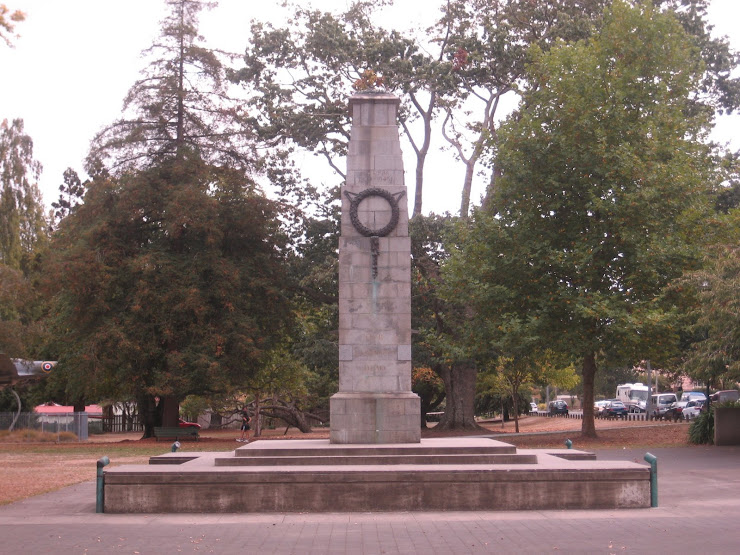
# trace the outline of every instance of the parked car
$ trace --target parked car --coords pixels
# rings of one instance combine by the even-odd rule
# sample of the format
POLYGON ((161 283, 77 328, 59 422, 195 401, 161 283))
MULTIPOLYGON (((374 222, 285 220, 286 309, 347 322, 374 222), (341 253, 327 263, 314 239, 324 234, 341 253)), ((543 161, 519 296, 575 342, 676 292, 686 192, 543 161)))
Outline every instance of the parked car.
POLYGON ((530 412, 538 412, 538 407, 537 403, 533 402, 530 402, 530 412))
POLYGON ((614 399, 616 400, 610 400, 608 401, 603 414, 606 418, 613 417, 617 417, 621 418, 626 416, 627 412, 628 412, 626 407, 622 401, 614 399))
POLYGON ((712 402, 720 403, 731 402, 737 402, 740 398, 740 392, 737 390, 724 390, 713 393, 709 396, 712 402))
POLYGON ((180 418, 179 419, 179 427, 184 428, 196 428, 200 429, 201 425, 197 423, 193 422, 185 421, 184 419, 180 418))
POLYGON ((548 412, 551 414, 563 414, 568 415, 568 406, 566 402, 562 400, 556 400, 550 402, 548 406, 548 412))
POLYGON ((662 418, 666 420, 672 420, 675 422, 682 418, 682 412, 689 401, 678 401, 671 404, 665 411, 662 415, 662 418))
POLYGON ((699 391, 684 391, 681 396, 681 401, 704 400, 706 400, 706 393, 699 391))
POLYGON ((678 401, 674 393, 659 393, 651 396, 652 414, 653 418, 663 418, 663 416, 672 404, 678 401))
POLYGON ((606 407, 609 403, 610 402, 606 400, 602 400, 600 401, 596 401, 594 404, 594 414, 596 417, 600 417, 604 415, 604 410, 605 412, 606 407))
POLYGON ((696 399, 688 402, 686 406, 683 409, 682 413, 682 417, 686 420, 690 420, 697 417, 705 408, 706 404, 706 399, 696 399))

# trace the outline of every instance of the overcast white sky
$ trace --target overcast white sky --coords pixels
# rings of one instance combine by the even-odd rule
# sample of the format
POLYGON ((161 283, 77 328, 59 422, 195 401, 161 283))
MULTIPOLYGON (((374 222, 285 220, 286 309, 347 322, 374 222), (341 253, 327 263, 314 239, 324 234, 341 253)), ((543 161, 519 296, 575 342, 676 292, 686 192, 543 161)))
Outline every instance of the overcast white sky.
MULTIPOLYGON (((64 170, 71 166, 83 176, 82 163, 92 137, 98 130, 118 117, 124 96, 142 68, 140 54, 158 34, 160 21, 164 14, 164 0, 2 0, 9 8, 24 11, 28 18, 15 29, 21 36, 12 50, 0 45, 0 119, 23 118, 27 134, 34 140, 35 158, 45 166, 39 184, 47 206, 56 199, 64 170)), ((202 14, 200 30, 212 46, 241 53, 246 45, 250 19, 280 19, 280 0, 247 1, 241 0, 220 0, 217 9, 202 14)), ((464 168, 445 172, 445 179, 429 180, 425 186, 425 212, 457 212, 464 168)), ((736 0, 712 0, 710 18, 718 36, 727 35, 735 49, 740 49, 740 2, 736 0)), ((388 13, 387 27, 425 23, 435 16, 437 3, 430 0, 396 0, 394 9, 388 13)), ((718 123, 716 136, 740 149, 740 138, 736 138, 740 117, 734 116, 718 123)), ((311 0, 310 5, 322 9, 341 10, 347 6, 348 0, 311 0)), ((407 185, 413 186, 413 164, 406 162, 407 185)), ((477 201, 479 193, 473 193, 473 200, 477 201)))

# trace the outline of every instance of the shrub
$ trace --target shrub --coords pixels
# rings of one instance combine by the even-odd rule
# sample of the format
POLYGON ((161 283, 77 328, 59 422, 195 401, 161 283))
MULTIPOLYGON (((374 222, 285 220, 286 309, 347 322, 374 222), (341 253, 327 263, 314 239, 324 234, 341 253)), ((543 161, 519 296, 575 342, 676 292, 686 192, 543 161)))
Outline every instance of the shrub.
POLYGON ((714 432, 714 415, 712 410, 708 412, 701 412, 697 418, 693 420, 689 428, 689 442, 696 444, 713 444, 714 432))

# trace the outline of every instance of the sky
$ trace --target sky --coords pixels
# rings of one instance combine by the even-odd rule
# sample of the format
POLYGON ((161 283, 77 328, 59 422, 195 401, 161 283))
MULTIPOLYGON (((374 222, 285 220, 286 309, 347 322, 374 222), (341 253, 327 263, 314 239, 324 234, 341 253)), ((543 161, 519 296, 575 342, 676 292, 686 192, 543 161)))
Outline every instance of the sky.
MULTIPOLYGON (((159 24, 165 13, 164 0, 2 0, 10 9, 19 9, 27 14, 27 19, 16 27, 18 37, 12 50, 0 44, 0 119, 23 118, 26 132, 34 140, 34 156, 44 167, 39 183, 46 206, 56 201, 64 170, 70 166, 84 178, 83 161, 94 133, 119 117, 124 97, 144 66, 140 53, 159 35, 159 24)), ((220 0, 216 8, 201 15, 200 31, 211 47, 237 52, 245 50, 251 19, 268 20, 279 23, 286 13, 279 8, 281 0, 246 1, 242 0, 220 0)), ((448 153, 441 153, 432 160, 441 170, 432 167, 425 185, 424 212, 458 211, 464 167, 453 162, 448 153)), ((717 36, 727 36, 733 48, 740 51, 740 2, 736 0, 712 0, 709 17, 717 36)), ((430 0, 396 0, 381 25, 392 27, 403 21, 408 26, 425 26, 437 15, 430 0)), ((717 140, 728 141, 734 149, 740 149, 740 115, 719 120, 714 136, 717 140)), ((318 9, 341 11, 349 4, 349 0, 312 0, 309 4, 318 9)), ((413 188, 414 159, 410 157, 405 163, 407 187, 413 188)), ((337 183, 330 171, 306 158, 305 163, 321 167, 326 173, 325 183, 337 183)), ((472 199, 476 202, 482 192, 474 189, 472 199)), ((405 155, 411 155, 410 146, 405 146, 405 155)))

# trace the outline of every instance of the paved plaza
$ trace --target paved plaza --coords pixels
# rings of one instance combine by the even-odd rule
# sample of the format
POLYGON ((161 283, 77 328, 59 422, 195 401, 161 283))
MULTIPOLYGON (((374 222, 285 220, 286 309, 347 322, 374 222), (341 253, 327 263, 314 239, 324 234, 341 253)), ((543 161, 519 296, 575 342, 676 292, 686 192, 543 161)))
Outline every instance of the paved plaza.
MULTIPOLYGON (((266 514, 117 515, 95 514, 95 484, 91 481, 0 508, 0 553, 106 553, 155 554, 170 553, 341 554, 421 553, 426 554, 477 553, 736 553, 740 551, 740 447, 693 447, 649 450, 658 457, 659 507, 650 509, 589 511, 529 511, 382 513, 266 514)), ((619 460, 642 461, 646 450, 597 450, 599 460, 619 460)))

